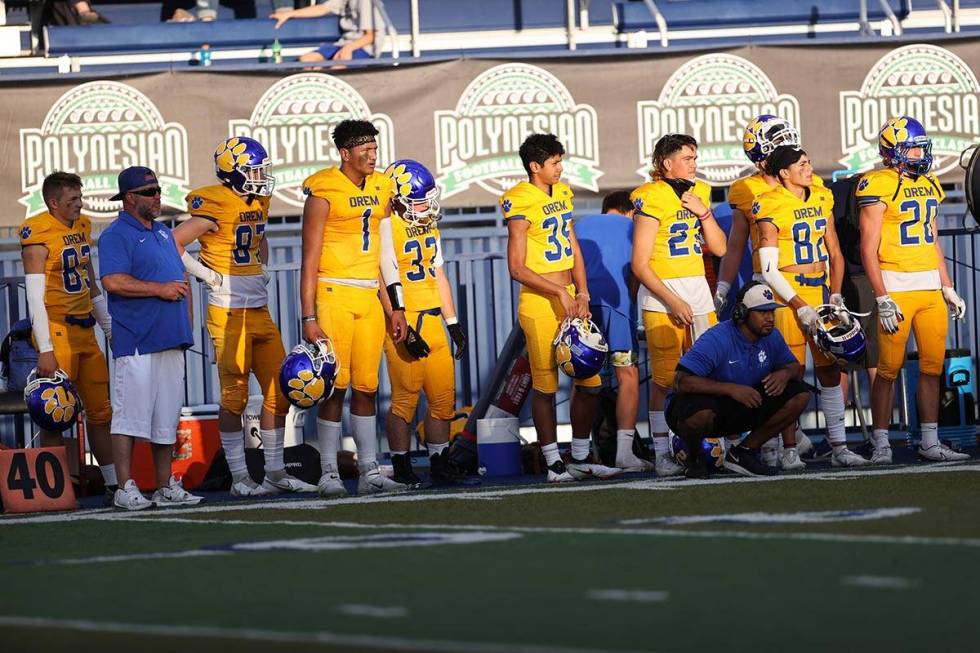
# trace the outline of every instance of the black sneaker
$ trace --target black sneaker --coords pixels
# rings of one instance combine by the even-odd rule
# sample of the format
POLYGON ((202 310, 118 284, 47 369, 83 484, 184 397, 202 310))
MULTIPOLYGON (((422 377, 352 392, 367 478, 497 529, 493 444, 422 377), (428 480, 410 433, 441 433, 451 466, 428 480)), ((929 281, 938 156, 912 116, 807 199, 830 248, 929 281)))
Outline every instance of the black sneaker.
POLYGON ((706 479, 710 477, 711 471, 701 460, 697 460, 686 465, 684 472, 685 479, 706 479))
POLYGON ((565 465, 560 459, 548 467, 547 476, 547 481, 551 483, 571 482, 576 480, 566 469, 565 465))
POLYGON ((116 485, 107 485, 104 492, 103 505, 106 507, 113 507, 114 496, 116 491, 119 487, 116 485))
POLYGON ((724 463, 724 467, 729 470, 742 475, 751 476, 771 476, 778 474, 778 468, 766 465, 759 460, 757 453, 743 446, 736 446, 728 449, 724 463))
POLYGON ((392 455, 391 457, 394 473, 392 478, 396 482, 406 485, 410 489, 419 489, 423 487, 423 482, 414 471, 411 464, 410 457, 408 453, 392 455))

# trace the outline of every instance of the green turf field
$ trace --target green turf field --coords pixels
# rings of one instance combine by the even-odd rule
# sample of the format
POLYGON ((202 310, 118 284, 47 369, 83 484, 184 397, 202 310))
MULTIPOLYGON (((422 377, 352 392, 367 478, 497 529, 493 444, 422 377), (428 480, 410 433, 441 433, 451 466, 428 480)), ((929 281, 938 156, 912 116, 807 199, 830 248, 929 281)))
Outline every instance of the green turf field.
POLYGON ((716 477, 709 481, 654 481, 635 475, 619 481, 552 487, 536 484, 326 501, 304 497, 258 503, 212 501, 192 509, 126 514, 104 511, 0 519, 0 547, 4 561, 0 599, 0 651, 63 650, 180 651, 401 651, 544 652, 593 651, 976 651, 980 645, 974 617, 980 571, 980 462, 819 473, 763 479, 716 477))

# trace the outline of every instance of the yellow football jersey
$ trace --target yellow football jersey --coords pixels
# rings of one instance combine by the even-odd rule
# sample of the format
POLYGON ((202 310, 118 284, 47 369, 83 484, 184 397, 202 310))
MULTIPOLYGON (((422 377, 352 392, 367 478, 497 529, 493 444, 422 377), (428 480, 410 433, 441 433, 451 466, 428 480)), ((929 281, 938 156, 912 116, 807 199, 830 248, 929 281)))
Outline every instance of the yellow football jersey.
POLYGON ((527 181, 522 181, 505 193, 499 201, 505 221, 514 220, 525 220, 529 223, 525 264, 527 268, 539 274, 566 270, 573 267, 574 260, 569 231, 573 208, 573 194, 569 186, 560 182, 553 186, 549 195, 527 181))
POLYGON ((922 175, 914 180, 904 176, 900 182, 898 173, 893 169, 887 168, 866 173, 858 183, 856 194, 859 206, 867 206, 882 201, 886 208, 884 213, 878 252, 881 269, 902 272, 917 272, 937 269, 939 262, 932 225, 938 216, 940 205, 946 194, 933 174, 922 175))
POLYGON ((313 174, 304 181, 304 193, 327 200, 330 205, 324 227, 322 251, 318 276, 340 279, 377 280, 380 268, 380 245, 379 222, 388 213, 390 200, 394 192, 393 179, 382 173, 374 172, 367 176, 362 187, 358 187, 337 167, 331 167, 313 174))
POLYGON ((778 229, 779 268, 795 265, 805 265, 829 260, 824 240, 828 225, 833 226, 833 194, 824 187, 811 186, 805 199, 801 199, 781 185, 758 197, 751 208, 755 221, 769 221, 778 229))
POLYGON ((423 226, 413 226, 393 212, 391 217, 394 249, 397 259, 406 307, 413 312, 440 307, 441 303, 436 278, 436 267, 442 264, 440 235, 434 223, 423 226))
POLYGON ((43 245, 48 251, 45 267, 46 278, 44 303, 49 317, 83 316, 91 313, 90 281, 87 267, 91 257, 91 221, 85 216, 80 216, 70 228, 49 213, 45 212, 27 219, 20 227, 20 246, 43 245))
POLYGON ((218 228, 200 236, 200 258, 208 267, 225 275, 240 276, 262 274, 262 264, 258 254, 267 223, 270 198, 255 196, 243 197, 224 185, 218 184, 194 190, 185 197, 191 215, 213 221, 218 228))
MULTIPOLYGON (((650 261, 651 269, 662 279, 701 276, 705 274, 701 244, 702 240, 700 222, 695 215, 683 207, 680 199, 670 185, 661 180, 644 184, 633 191, 629 197, 636 208, 637 215, 657 219, 659 224, 650 261)), ((698 180, 692 191, 710 208, 710 185, 698 180)))
MULTIPOLYGON (((740 210, 749 224, 749 246, 752 252, 753 273, 761 273, 758 249, 759 238, 758 229, 752 213, 752 206, 756 198, 773 189, 760 172, 740 179, 732 183, 729 192, 729 203, 731 208, 740 210)), ((824 182, 818 175, 813 174, 813 187, 824 187, 824 182)))

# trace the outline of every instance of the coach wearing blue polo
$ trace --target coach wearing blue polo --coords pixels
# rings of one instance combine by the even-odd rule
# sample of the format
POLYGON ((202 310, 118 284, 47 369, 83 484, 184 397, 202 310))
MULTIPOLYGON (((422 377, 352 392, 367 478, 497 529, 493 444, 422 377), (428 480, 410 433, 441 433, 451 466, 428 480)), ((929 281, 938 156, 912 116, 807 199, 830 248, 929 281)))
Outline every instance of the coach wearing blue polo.
POLYGON ((112 200, 122 200, 123 208, 118 217, 101 235, 99 242, 101 280, 108 297, 108 309, 113 321, 111 347, 114 363, 111 399, 114 411, 111 429, 119 486, 114 498, 115 507, 130 510, 197 503, 202 499, 185 491, 171 473, 172 454, 184 393, 184 350, 193 344, 189 312, 189 288, 182 263, 169 227, 155 222, 161 211, 161 188, 152 169, 137 166, 126 169, 118 175, 119 192, 112 200), (134 439, 149 441, 156 473, 157 490, 150 501, 143 496, 130 475, 134 439))
POLYGON ((685 474, 689 477, 703 477, 708 471, 699 462, 702 438, 749 433, 743 443, 729 448, 723 465, 728 469, 745 475, 773 475, 778 468, 766 466, 757 459, 760 446, 797 419, 811 399, 808 387, 799 378, 800 366, 778 331, 774 331, 774 311, 788 309, 775 302, 772 290, 765 284, 750 282, 740 290, 732 310, 732 319, 722 322, 705 332, 679 361, 666 412, 666 420, 673 431, 682 437, 692 455, 685 474))

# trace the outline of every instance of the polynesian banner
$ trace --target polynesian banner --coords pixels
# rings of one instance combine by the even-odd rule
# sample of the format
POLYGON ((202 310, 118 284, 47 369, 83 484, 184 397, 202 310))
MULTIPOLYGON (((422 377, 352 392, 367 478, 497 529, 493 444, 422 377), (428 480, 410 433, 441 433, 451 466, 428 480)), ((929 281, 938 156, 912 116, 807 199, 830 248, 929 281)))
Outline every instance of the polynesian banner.
POLYGON ((399 158, 414 158, 429 166, 439 181, 446 206, 486 206, 525 175, 516 151, 527 134, 547 131, 558 135, 565 145, 565 179, 581 197, 639 185, 648 174, 654 142, 665 133, 684 132, 699 140, 699 174, 714 186, 724 187, 752 170, 740 147, 744 126, 759 113, 775 113, 796 124, 820 174, 840 169, 867 170, 878 164, 876 133, 888 116, 907 113, 922 121, 934 141, 935 170, 948 182, 963 179, 957 164, 961 151, 980 140, 980 41, 956 38, 935 44, 750 47, 711 52, 651 53, 513 61, 470 59, 342 71, 259 70, 248 72, 193 71, 99 79, 69 74, 54 81, 2 83, 0 130, 5 155, 0 160, 3 211, 0 225, 8 226, 44 209, 40 185, 48 173, 65 169, 84 178, 85 212, 100 220, 113 217, 120 204, 110 201, 118 172, 129 165, 146 165, 158 171, 165 213, 185 212, 184 198, 190 189, 215 182, 212 155, 217 144, 229 136, 246 135, 262 141, 273 160, 277 184, 271 211, 280 215, 301 213, 303 178, 340 160, 329 134, 338 121, 352 117, 371 121, 379 131, 379 167, 399 158))

